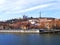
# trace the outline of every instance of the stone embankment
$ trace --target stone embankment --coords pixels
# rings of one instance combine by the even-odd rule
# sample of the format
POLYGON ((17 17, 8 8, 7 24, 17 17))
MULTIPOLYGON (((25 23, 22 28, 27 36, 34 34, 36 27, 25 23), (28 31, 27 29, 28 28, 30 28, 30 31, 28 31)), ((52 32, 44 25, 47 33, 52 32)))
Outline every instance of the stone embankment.
POLYGON ((39 30, 0 30, 0 32, 12 32, 23 33, 39 33, 39 30))

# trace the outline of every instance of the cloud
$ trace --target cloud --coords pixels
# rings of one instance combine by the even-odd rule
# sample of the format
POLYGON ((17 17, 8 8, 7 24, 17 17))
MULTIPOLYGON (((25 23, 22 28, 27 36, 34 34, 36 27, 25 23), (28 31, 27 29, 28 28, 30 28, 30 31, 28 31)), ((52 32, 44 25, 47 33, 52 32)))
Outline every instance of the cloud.
POLYGON ((16 13, 14 14, 19 13, 23 13, 36 10, 39 9, 44 9, 50 7, 56 3, 47 3, 49 4, 44 4, 36 6, 31 7, 26 9, 19 10, 19 7, 16 8, 9 11, 6 11, 6 14, 12 13, 16 13))
POLYGON ((45 8, 52 5, 53 3, 49 4, 46 4, 40 5, 30 8, 23 10, 20 11, 20 13, 23 12, 31 11, 39 9, 45 8))
POLYGON ((0 11, 8 10, 9 11, 13 11, 20 10, 28 8, 35 6, 40 5, 44 3, 54 1, 52 0, 0 0, 0 3, 3 5, 0 5, 0 11))
POLYGON ((0 4, 4 4, 5 2, 5 0, 0 0, 0 4))
MULTIPOLYGON (((36 11, 37 9, 37 11, 40 10, 46 11, 46 10, 50 11, 48 10, 54 10, 52 9, 57 10, 58 9, 59 11, 60 7, 60 4, 59 6, 60 3, 57 3, 60 1, 60 0, 55 0, 57 1, 53 0, 0 0, 0 16, 3 16, 6 15, 5 19, 7 16, 7 15, 11 15, 18 14, 20 15, 20 13, 26 13, 32 11, 36 11)), ((35 13, 36 13, 37 12, 35 12, 35 13)), ((33 15, 33 14, 32 13, 32 15, 33 15)), ((14 16, 13 15, 13 17, 14 17, 14 16)), ((0 17, 1 18, 3 17, 0 17)))

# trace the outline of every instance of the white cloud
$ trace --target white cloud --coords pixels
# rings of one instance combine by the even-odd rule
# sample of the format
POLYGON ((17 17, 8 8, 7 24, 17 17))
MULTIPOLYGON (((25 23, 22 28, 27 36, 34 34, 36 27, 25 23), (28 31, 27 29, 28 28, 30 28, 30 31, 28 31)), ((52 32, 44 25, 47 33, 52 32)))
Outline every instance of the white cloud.
MULTIPOLYGON (((33 10, 45 8, 49 6, 53 5, 53 3, 49 4, 46 4, 40 5, 30 8, 23 10, 19 11, 20 13, 24 12, 33 11, 33 10)), ((17 12, 18 12, 18 11, 17 10, 17 12)))
POLYGON ((5 3, 2 5, 0 5, 0 12, 5 12, 6 14, 13 13, 15 13, 25 12, 29 11, 39 9, 47 7, 53 4, 54 3, 50 4, 52 3, 46 4, 43 3, 54 1, 52 0, 5 0, 5 3), (38 6, 37 7, 37 5, 38 5, 38 6))
POLYGON ((0 4, 4 4, 6 0, 0 0, 0 4))
POLYGON ((3 15, 3 13, 8 15, 8 14, 21 13, 31 11, 33 10, 46 8, 54 4, 54 1, 53 3, 54 0, 0 0, 0 1, 2 5, 0 5, 0 13, 1 11, 3 15), (49 2, 49 3, 48 4, 48 2, 49 2), (51 4, 51 2, 52 2, 52 3, 51 4))
POLYGON ((32 11, 34 10, 46 8, 55 4, 56 3, 48 3, 50 4, 45 4, 36 6, 29 8, 21 10, 19 10, 19 7, 18 7, 14 9, 12 7, 12 11, 10 8, 10 10, 6 10, 6 12, 4 13, 8 14, 12 14, 16 13, 14 14, 18 13, 22 13, 32 11), (17 9, 18 9, 18 10, 17 11, 17 9))

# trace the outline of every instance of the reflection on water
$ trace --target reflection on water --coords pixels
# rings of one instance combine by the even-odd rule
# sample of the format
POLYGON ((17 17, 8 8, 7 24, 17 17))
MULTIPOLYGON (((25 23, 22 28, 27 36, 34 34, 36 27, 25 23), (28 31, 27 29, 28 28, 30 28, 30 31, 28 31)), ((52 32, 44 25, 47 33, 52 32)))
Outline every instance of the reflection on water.
POLYGON ((0 45, 60 45, 60 34, 17 34, 5 33, 0 33, 0 45))

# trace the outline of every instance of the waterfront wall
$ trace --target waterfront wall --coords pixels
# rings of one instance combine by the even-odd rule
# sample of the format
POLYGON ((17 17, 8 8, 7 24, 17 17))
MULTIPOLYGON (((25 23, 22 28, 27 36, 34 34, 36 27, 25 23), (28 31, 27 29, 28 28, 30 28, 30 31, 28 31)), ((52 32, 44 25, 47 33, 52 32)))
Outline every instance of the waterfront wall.
POLYGON ((0 32, 11 32, 11 33, 15 32, 18 33, 16 32, 21 33, 39 33, 39 30, 0 30, 0 32))

